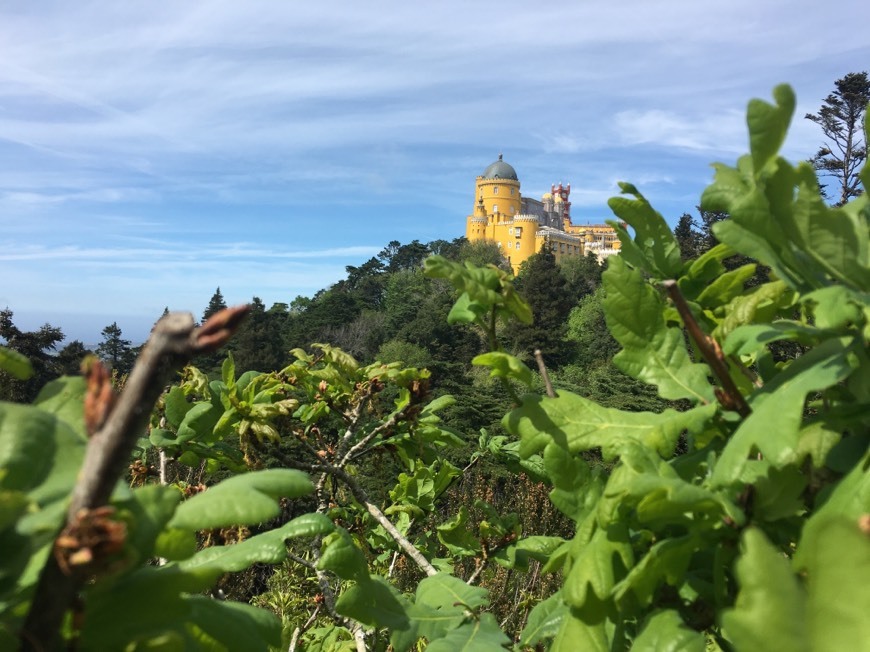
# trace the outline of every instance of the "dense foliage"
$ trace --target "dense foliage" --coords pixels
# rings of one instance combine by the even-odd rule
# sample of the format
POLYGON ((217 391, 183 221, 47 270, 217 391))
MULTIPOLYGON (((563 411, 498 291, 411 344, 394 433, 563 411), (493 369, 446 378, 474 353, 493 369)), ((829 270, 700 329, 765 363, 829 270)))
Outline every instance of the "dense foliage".
MULTIPOLYGON (((720 163, 701 203, 716 243, 696 257, 680 250, 691 224, 679 240, 633 185, 611 201, 623 250, 602 274, 558 271, 560 295, 579 305, 563 312, 552 373, 531 371, 526 339, 536 308, 521 296, 524 283, 496 265, 476 266, 446 242, 419 268, 426 247, 391 247, 307 305, 273 311, 257 305, 215 380, 193 366, 161 397, 110 507, 65 515, 68 494, 78 495, 82 458, 105 445, 106 425, 135 390, 140 362, 116 399, 100 366, 92 364, 87 379, 63 378, 47 385, 33 405, 0 403, 0 646, 35 649, 55 636, 29 628, 44 607, 38 585, 52 563, 78 582, 56 639, 86 649, 263 649, 280 646, 310 650, 502 650, 847 650, 870 639, 870 358, 870 205, 865 194, 834 209, 825 204, 810 163, 793 166, 777 155, 796 104, 789 87, 775 88, 775 104, 754 100, 748 110, 751 152, 731 167, 720 163), (240 365, 246 333, 267 337, 281 322, 301 338, 325 334, 352 343, 360 360, 332 344, 299 347, 269 374, 240 365), (510 405, 499 429, 470 434, 466 424, 500 402, 510 405), (461 411, 444 390, 449 383, 472 385, 478 404, 461 411), (432 370, 373 360, 378 352, 430 362, 432 370), (499 493, 516 493, 526 505, 504 499, 499 493)), ((0 364, 22 379, 32 372, 26 359, 4 348, 0 364)), ((219 309, 194 338, 205 343, 229 318, 219 309)), ((529 267, 548 268, 543 257, 529 267)))

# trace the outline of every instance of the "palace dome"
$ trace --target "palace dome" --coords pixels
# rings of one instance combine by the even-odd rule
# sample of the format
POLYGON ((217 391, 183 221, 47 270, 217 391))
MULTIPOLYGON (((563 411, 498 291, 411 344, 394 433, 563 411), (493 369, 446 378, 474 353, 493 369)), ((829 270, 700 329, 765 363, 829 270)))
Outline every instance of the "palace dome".
POLYGON ((484 171, 482 176, 486 179, 501 179, 518 180, 517 174, 514 168, 510 165, 503 161, 503 157, 500 153, 498 160, 489 165, 484 171))

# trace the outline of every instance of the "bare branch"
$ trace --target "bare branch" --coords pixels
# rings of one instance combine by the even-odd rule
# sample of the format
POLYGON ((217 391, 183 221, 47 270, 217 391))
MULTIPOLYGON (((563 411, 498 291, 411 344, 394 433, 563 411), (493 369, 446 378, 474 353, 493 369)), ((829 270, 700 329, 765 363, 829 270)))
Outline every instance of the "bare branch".
POLYGON ((545 365, 541 350, 537 348, 534 352, 534 356, 536 360, 540 374, 545 384, 546 391, 548 398, 555 398, 556 396, 545 365))
POLYGON ((349 475, 343 470, 335 466, 323 464, 311 464, 296 462, 282 456, 282 463, 291 468, 325 473, 338 478, 347 485, 358 502, 364 506, 369 513, 390 535, 408 556, 430 577, 438 572, 426 558, 393 524, 376 505, 372 503, 364 489, 349 475))

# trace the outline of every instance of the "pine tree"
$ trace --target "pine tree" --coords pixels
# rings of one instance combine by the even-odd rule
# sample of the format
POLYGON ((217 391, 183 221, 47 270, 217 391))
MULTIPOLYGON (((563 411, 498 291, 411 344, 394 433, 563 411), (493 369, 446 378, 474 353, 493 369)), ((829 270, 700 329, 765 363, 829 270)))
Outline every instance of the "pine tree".
POLYGON ((695 228, 696 223, 689 213, 683 213, 674 229, 674 235, 680 248, 682 260, 687 260, 695 258, 700 254, 702 234, 698 232, 695 228))
POLYGON ((80 340, 73 340, 58 352, 56 360, 60 373, 64 375, 77 375, 81 372, 80 368, 82 360, 87 356, 93 354, 80 340))
POLYGON ((254 296, 250 304, 250 314, 242 324, 232 341, 232 349, 238 374, 250 370, 265 372, 280 369, 286 362, 287 355, 282 342, 282 316, 279 312, 267 311, 264 304, 260 298, 254 296))
POLYGON ((219 286, 211 298, 208 305, 203 314, 202 323, 204 323, 212 316, 221 310, 225 309, 227 306, 219 286))
POLYGON ((533 312, 534 322, 530 325, 516 325, 512 333, 513 344, 517 351, 530 356, 536 349, 540 349, 548 365, 558 366, 563 362, 571 347, 565 340, 567 317, 576 302, 568 290, 567 282, 556 263, 555 256, 549 248, 545 247, 541 252, 530 257, 523 262, 516 284, 517 289, 521 295, 529 304, 533 312))
MULTIPOLYGON (((825 100, 817 113, 806 114, 805 118, 812 121, 820 126, 827 140, 811 160, 816 170, 836 180, 837 206, 844 205, 848 200, 861 194, 859 172, 866 157, 866 144, 862 138, 862 118, 870 100, 870 81, 866 72, 848 74, 835 82, 835 89, 825 100)), ((831 194, 826 193, 829 199, 833 198, 831 194)))
POLYGON ((97 355, 121 375, 129 373, 132 368, 134 361, 134 355, 132 350, 130 341, 122 338, 122 329, 114 322, 110 325, 105 327, 101 332, 103 340, 96 348, 97 355))
POLYGON ((36 331, 22 331, 12 322, 13 312, 9 309, 0 310, 0 336, 5 342, 5 346, 23 355, 29 359, 33 368, 33 375, 26 381, 17 380, 5 372, 0 371, 0 399, 25 403, 33 400, 45 383, 60 375, 56 357, 51 353, 64 338, 62 329, 46 324, 36 331))

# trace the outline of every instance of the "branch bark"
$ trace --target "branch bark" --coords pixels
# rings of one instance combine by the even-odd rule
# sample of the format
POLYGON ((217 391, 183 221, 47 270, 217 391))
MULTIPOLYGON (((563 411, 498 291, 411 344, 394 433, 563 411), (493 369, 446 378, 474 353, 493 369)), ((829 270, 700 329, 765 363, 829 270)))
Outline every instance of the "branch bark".
POLYGON ((691 311, 677 284, 674 280, 667 280, 662 283, 672 300, 684 323, 689 334, 695 342, 708 365, 719 380, 721 385, 721 391, 716 391, 717 397, 724 408, 737 411, 740 416, 745 418, 751 413, 751 409, 731 377, 726 360, 717 342, 703 331, 691 311))

